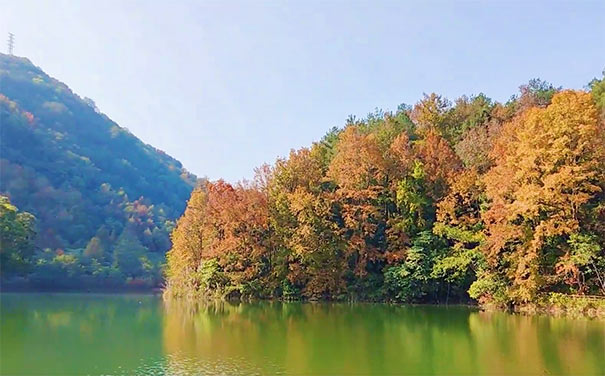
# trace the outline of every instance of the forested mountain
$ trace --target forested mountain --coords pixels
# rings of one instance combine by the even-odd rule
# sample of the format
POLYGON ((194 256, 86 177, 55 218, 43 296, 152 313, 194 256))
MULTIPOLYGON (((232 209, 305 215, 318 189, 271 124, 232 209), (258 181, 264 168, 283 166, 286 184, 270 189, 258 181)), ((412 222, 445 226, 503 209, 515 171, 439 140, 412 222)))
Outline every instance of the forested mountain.
MULTIPOLYGON (((91 99, 79 97, 64 84, 49 76, 25 58, 0 54, 0 194, 8 197, 14 206, 35 216, 35 254, 23 262, 29 264, 27 278, 37 285, 60 284, 65 286, 134 283, 152 284, 157 282, 164 254, 170 247, 169 234, 173 227, 173 221, 180 216, 197 178, 183 168, 180 162, 161 151, 143 142, 100 112, 91 99)), ((12 272, 3 266, 3 278, 12 272)))
POLYGON ((350 118, 343 128, 332 129, 322 140, 259 169, 255 181, 232 185, 223 181, 209 182, 195 190, 173 234, 173 247, 168 254, 168 296, 227 296, 326 299, 355 299, 415 302, 477 301, 498 306, 517 306, 566 298, 567 294, 605 294, 605 79, 591 81, 587 91, 564 90, 534 79, 507 103, 498 103, 483 95, 459 98, 453 103, 436 94, 427 95, 413 107, 404 105, 395 113, 376 112, 365 119, 350 118))

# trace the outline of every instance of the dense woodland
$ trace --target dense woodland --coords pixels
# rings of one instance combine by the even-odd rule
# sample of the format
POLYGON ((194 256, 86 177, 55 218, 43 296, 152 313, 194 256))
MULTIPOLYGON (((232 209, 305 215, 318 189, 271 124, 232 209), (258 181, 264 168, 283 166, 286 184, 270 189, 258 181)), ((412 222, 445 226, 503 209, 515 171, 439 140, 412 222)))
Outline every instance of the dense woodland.
POLYGON ((563 90, 539 80, 532 80, 506 103, 498 103, 482 94, 459 98, 453 103, 436 94, 425 95, 415 106, 402 105, 395 113, 377 111, 364 119, 349 118, 344 127, 331 129, 320 141, 258 169, 254 180, 231 185, 221 180, 205 183, 194 191, 172 235, 173 246, 168 255, 166 296, 307 299, 346 299, 406 302, 464 302, 473 299, 481 303, 508 307, 567 294, 605 295, 605 79, 594 79, 585 90, 563 90))
POLYGON ((333 128, 320 141, 257 169, 254 180, 234 183, 199 181, 168 155, 144 143, 101 113, 90 99, 81 98, 23 58, 0 54, 0 275, 3 286, 19 285, 54 288, 111 287, 148 287, 162 284, 165 252, 169 249, 166 271, 167 296, 359 300, 409 302, 466 302, 471 300, 499 306, 515 306, 542 299, 560 299, 568 295, 605 295, 605 78, 592 80, 585 90, 564 90, 539 80, 531 81, 506 103, 498 103, 481 94, 450 101, 436 94, 427 95, 414 106, 401 105, 396 112, 375 111, 364 119, 350 117, 342 128, 333 128))
POLYGON ((64 84, 50 77, 25 58, 0 54, 0 179, 2 238, 0 249, 3 287, 13 284, 40 287, 82 288, 87 287, 152 286, 161 283, 165 254, 170 247, 169 235, 183 210, 197 179, 185 170, 178 161, 138 139, 126 129, 119 126, 99 111, 92 100, 78 97, 64 84))

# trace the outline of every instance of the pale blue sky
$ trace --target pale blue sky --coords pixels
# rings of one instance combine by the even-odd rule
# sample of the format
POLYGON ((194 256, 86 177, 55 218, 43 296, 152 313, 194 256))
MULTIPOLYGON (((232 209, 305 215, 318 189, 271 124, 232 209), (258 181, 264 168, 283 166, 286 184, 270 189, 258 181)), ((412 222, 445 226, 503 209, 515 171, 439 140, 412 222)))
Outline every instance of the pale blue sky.
POLYGON ((439 2, 433 1, 397 2, 351 1, 107 1, 80 0, 48 1, 0 0, 0 31, 3 41, 9 30, 16 34, 15 54, 29 58, 48 73, 69 85, 78 94, 92 98, 103 112, 143 140, 178 158, 191 172, 214 179, 223 177, 231 181, 252 177, 252 168, 320 138, 330 127, 342 125, 349 114, 363 116, 376 107, 394 111, 399 103, 413 104, 426 92, 436 91, 452 99, 463 94, 485 93, 496 100, 506 100, 531 78, 539 77, 564 87, 581 88, 605 68, 605 1, 538 2, 516 1, 439 2))

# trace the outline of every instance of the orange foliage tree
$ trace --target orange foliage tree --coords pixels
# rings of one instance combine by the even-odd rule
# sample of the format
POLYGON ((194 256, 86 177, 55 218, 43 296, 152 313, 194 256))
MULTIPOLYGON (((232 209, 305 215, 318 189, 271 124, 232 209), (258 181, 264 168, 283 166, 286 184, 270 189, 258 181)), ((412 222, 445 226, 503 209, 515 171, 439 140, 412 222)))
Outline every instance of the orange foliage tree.
POLYGON ((570 289, 577 292, 585 291, 587 278, 596 278, 599 272, 597 262, 602 259, 603 253, 595 239, 603 234, 596 233, 599 209, 602 205, 605 167, 605 139, 603 124, 599 123, 597 111, 589 93, 574 91, 564 91, 554 95, 551 104, 545 108, 532 108, 523 113, 508 125, 503 137, 507 144, 496 150, 503 154, 497 157, 498 163, 485 176, 486 192, 491 208, 483 214, 487 237, 486 254, 495 276, 508 291, 507 295, 518 302, 530 302, 541 292, 554 289, 570 289), (577 246, 577 239, 583 239, 583 246, 577 246))

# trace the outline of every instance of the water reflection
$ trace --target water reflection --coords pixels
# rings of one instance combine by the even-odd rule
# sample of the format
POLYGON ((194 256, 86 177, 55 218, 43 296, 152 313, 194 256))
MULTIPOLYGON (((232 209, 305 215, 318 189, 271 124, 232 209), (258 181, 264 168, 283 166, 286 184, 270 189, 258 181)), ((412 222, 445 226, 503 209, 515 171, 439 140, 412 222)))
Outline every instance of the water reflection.
POLYGON ((422 307, 367 304, 327 304, 271 303, 234 304, 222 302, 199 304, 185 304, 181 301, 162 302, 158 297, 121 295, 72 295, 2 294, 1 298, 0 323, 0 374, 119 374, 196 375, 287 374, 406 374, 410 375, 457 374, 605 375, 605 322, 544 317, 514 316, 502 313, 487 314, 463 307, 422 307))
POLYGON ((153 356, 162 359, 161 328, 161 317, 162 309, 159 301, 151 296, 128 295, 66 294, 1 294, 0 347, 0 374, 43 375, 91 374, 115 374, 136 368, 142 360, 153 356))
POLYGON ((319 304, 273 303, 241 304, 215 303, 184 306, 177 302, 168 302, 164 319, 164 350, 168 355, 167 370, 176 374, 186 374, 202 368, 205 373, 246 374, 250 373, 329 374, 553 374, 561 375, 602 374, 605 370, 605 327, 602 322, 557 318, 516 316, 500 313, 488 314, 461 307, 419 307, 361 304, 319 304))

